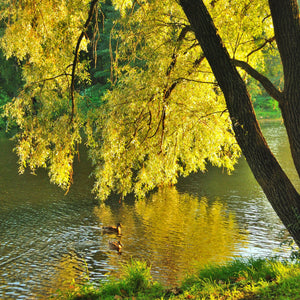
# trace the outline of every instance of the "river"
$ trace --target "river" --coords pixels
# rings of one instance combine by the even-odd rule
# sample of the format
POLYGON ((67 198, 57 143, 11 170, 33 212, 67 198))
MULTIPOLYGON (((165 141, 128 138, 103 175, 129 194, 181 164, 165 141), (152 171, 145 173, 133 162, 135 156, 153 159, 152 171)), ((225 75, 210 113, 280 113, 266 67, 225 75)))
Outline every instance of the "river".
MULTIPOLYGON (((99 205, 90 192, 93 183, 89 175, 91 168, 89 163, 83 155, 75 167, 74 184, 66 196, 59 188, 49 183, 46 172, 41 169, 36 176, 28 173, 18 176, 16 155, 12 152, 13 143, 3 136, 0 140, 1 157, 0 163, 0 299, 44 299, 72 285, 72 281, 80 282, 87 278, 96 283, 111 276, 118 277, 122 275, 122 264, 129 262, 133 258, 147 261, 152 267, 152 277, 168 286, 176 285, 187 274, 208 263, 222 263, 235 257, 244 256, 274 256, 289 257, 291 248, 284 242, 291 240, 256 182, 243 157, 240 160, 233 174, 229 176, 220 169, 209 167, 207 173, 193 174, 186 178, 181 178, 175 187, 155 190, 146 200, 136 201, 130 197, 120 201, 119 197, 112 197, 103 205, 99 205), (102 232, 101 225, 122 223, 122 237, 102 232), (121 254, 108 248, 108 242, 120 239, 123 245, 121 254)), ((285 129, 280 122, 262 123, 263 130, 272 150, 299 191, 299 181, 291 159, 285 129)))

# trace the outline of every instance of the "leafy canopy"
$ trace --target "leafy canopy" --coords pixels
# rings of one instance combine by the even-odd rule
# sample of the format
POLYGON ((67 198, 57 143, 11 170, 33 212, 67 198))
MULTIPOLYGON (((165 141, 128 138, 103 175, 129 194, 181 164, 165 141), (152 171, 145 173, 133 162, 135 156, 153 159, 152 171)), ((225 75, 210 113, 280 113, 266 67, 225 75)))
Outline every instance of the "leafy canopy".
MULTIPOLYGON (((19 156, 21 173, 28 166, 33 172, 39 167, 49 168, 49 175, 52 181, 67 189, 72 181, 72 166, 77 144, 81 142, 81 128, 87 137, 86 143, 94 167, 95 184, 94 190, 100 199, 106 199, 112 191, 124 195, 133 192, 140 198, 156 186, 175 184, 179 175, 186 176, 192 172, 205 171, 207 162, 231 171, 241 152, 235 140, 223 97, 185 16, 176 0, 133 1, 113 0, 114 7, 120 10, 120 18, 114 22, 111 39, 115 41, 116 49, 110 49, 113 72, 109 79, 112 88, 107 90, 98 107, 80 109, 88 94, 81 90, 76 95, 77 109, 71 119, 70 88, 70 71, 74 58, 74 51, 89 9, 89 1, 59 1, 51 0, 38 2, 29 0, 8 2, 2 8, 1 15, 7 27, 1 43, 7 57, 16 56, 23 64, 24 89, 6 108, 6 114, 17 122, 21 130, 17 137, 16 150, 19 156)), ((273 45, 264 42, 272 36, 272 30, 267 1, 224 1, 220 0, 207 3, 231 56, 263 68, 263 54, 257 50, 264 43, 271 52, 273 45)), ((89 80, 86 62, 80 58, 76 71, 77 84, 89 80)), ((88 42, 87 35, 80 45, 81 51, 87 51, 88 42)))
MULTIPOLYGON (((71 69, 74 57, 73 53, 84 22, 87 14, 89 1, 59 1, 53 0, 36 2, 30 1, 7 1, 1 12, 2 19, 6 24, 6 30, 1 40, 1 45, 7 57, 16 56, 22 64, 23 76, 25 83, 24 88, 12 102, 6 106, 6 115, 15 121, 21 130, 17 137, 16 151, 19 157, 19 170, 22 174, 27 166, 33 171, 40 167, 49 167, 49 175, 52 181, 67 189, 72 179, 72 165, 74 157, 75 144, 81 141, 79 130, 82 123, 77 115, 71 124, 70 119, 70 95, 71 69)), ((80 62, 77 69, 78 80, 87 80, 86 63, 80 62)), ((81 50, 87 50, 87 39, 81 43, 81 50)))

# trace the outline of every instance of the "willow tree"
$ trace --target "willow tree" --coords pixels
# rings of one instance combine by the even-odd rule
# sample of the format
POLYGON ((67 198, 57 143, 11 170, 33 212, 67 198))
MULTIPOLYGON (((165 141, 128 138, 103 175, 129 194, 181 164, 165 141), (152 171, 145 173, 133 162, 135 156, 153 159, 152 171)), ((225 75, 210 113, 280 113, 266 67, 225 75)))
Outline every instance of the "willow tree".
MULTIPOLYGON (((8 28, 1 42, 7 56, 15 55, 22 61, 25 86, 23 90, 6 109, 7 114, 17 122, 21 130, 17 137, 17 152, 20 158, 20 170, 24 171, 27 166, 33 171, 39 167, 48 168, 51 180, 68 189, 72 179, 72 164, 76 150, 76 144, 81 142, 80 129, 83 128, 87 138, 86 144, 95 167, 95 183, 94 190, 100 199, 105 199, 112 191, 124 195, 133 192, 140 198, 156 186, 176 183, 177 178, 198 170, 205 171, 207 162, 231 171, 239 156, 241 147, 255 176, 278 214, 298 243, 299 239, 299 196, 270 152, 261 134, 245 84, 248 74, 259 80, 272 96, 280 102, 292 147, 293 157, 297 157, 299 140, 293 133, 299 119, 295 118, 289 119, 287 111, 298 113, 297 101, 288 102, 292 83, 295 99, 300 96, 294 81, 288 77, 283 93, 276 89, 271 82, 254 69, 258 66, 263 67, 264 56, 260 50, 276 55, 276 47, 268 1, 229 1, 218 0, 204 3, 198 0, 184 1, 166 0, 112 1, 116 8, 120 10, 121 18, 115 25, 111 36, 117 41, 118 49, 111 49, 112 69, 110 80, 113 87, 104 97, 104 104, 83 115, 78 104, 85 100, 78 92, 79 83, 88 79, 85 62, 80 57, 80 51, 84 51, 88 42, 86 33, 97 1, 51 1, 29 1, 8 1, 2 5, 2 14, 8 28), (240 73, 235 69, 234 64, 240 67, 240 73), (211 14, 218 29, 212 24, 211 14), (218 35, 223 36, 223 45, 218 35)), ((299 74, 299 11, 296 1, 285 0, 283 4, 292 4, 294 10, 277 10, 277 1, 270 1, 274 22, 275 29, 282 28, 291 34, 286 25, 296 29, 287 44, 282 34, 276 37, 281 56, 287 58, 283 64, 285 77, 299 74), (279 45, 284 44, 291 45, 290 51, 282 51, 279 45), (283 14, 288 21, 280 21, 283 14)))

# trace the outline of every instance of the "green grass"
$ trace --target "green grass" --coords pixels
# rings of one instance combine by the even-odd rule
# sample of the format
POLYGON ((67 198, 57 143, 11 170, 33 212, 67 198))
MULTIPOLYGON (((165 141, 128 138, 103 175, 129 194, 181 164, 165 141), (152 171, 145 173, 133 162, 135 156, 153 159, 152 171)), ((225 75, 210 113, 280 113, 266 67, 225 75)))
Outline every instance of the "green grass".
POLYGON ((100 287, 95 288, 92 284, 88 283, 82 286, 73 285, 73 289, 66 292, 62 292, 58 299, 109 299, 131 299, 134 297, 138 299, 157 299, 164 293, 164 289, 162 285, 157 282, 153 282, 150 272, 151 268, 144 262, 132 260, 129 264, 123 266, 124 270, 124 275, 122 279, 118 280, 113 279, 100 285, 100 287))
MULTIPOLYGON (((221 266, 215 265, 206 267, 197 274, 185 280, 182 287, 186 294, 189 294, 196 299, 300 299, 300 264, 283 262, 273 259, 269 260, 265 259, 251 259, 247 260, 235 260, 227 265, 221 266)), ((184 299, 184 297, 177 297, 177 299, 184 299)))
POLYGON ((104 283, 98 288, 88 283, 82 286, 77 286, 67 292, 61 293, 58 299, 158 299, 237 299, 300 299, 300 260, 292 262, 282 261, 274 259, 238 259, 224 265, 210 265, 202 269, 197 273, 185 279, 179 287, 171 289, 165 289, 158 283, 153 281, 150 274, 150 268, 143 262, 133 261, 129 264, 124 266, 125 270, 125 276, 119 280, 112 279, 108 282, 104 283))

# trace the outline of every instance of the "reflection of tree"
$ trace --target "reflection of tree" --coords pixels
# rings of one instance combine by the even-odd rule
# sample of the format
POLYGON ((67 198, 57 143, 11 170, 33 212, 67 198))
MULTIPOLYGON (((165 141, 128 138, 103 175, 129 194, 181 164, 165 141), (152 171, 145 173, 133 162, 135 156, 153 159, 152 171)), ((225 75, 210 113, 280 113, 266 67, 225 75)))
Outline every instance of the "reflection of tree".
POLYGON ((161 189, 147 199, 134 202, 134 206, 123 204, 117 213, 122 219, 117 219, 108 206, 101 206, 94 211, 103 223, 115 223, 120 220, 123 224, 123 231, 122 242, 124 246, 124 251, 122 255, 122 261, 127 260, 133 257, 150 261, 154 272, 159 271, 159 276, 163 277, 169 283, 173 283, 187 272, 194 270, 195 265, 203 265, 213 261, 221 262, 233 256, 240 246, 240 244, 245 242, 245 234, 241 234, 233 215, 226 212, 226 207, 217 201, 210 205, 205 197, 200 200, 187 194, 180 194, 174 187, 161 189))
POLYGON ((243 241, 243 235, 240 234, 233 215, 225 213, 225 207, 217 201, 210 206, 204 197, 200 201, 196 198, 186 194, 179 194, 175 188, 161 190, 147 201, 141 201, 136 203, 136 209, 137 213, 146 225, 145 232, 150 237, 148 247, 154 251, 159 253, 158 258, 165 266, 171 272, 184 265, 187 270, 195 263, 203 265, 210 261, 221 261, 232 256, 236 250, 238 245, 243 241))
MULTIPOLYGON (((57 289, 62 290, 66 289, 66 290, 70 289, 75 288, 74 281, 78 283, 82 281, 88 274, 88 270, 84 267, 85 263, 83 259, 79 258, 77 254, 73 252, 63 255, 56 264, 54 272, 55 272, 55 276, 51 277, 51 289, 46 291, 48 292, 46 293, 53 294, 57 293, 57 289)), ((49 278, 46 279, 49 280, 49 278)))
POLYGON ((135 222, 135 213, 132 207, 124 203, 117 208, 113 209, 109 206, 104 204, 102 204, 98 207, 94 207, 94 213, 99 219, 100 223, 106 226, 109 225, 115 225, 119 222, 123 223, 122 224, 122 231, 128 232, 129 229, 130 231, 129 235, 133 236, 136 234, 135 230, 139 230, 138 226, 135 222))

